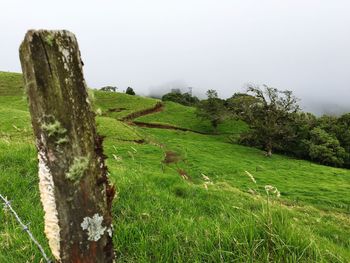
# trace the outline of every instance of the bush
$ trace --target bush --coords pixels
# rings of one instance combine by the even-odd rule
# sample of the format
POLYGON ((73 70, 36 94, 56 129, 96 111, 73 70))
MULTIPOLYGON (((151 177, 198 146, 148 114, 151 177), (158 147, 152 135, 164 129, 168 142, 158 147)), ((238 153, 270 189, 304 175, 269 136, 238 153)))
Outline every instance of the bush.
POLYGON ((337 138, 331 135, 322 129, 318 127, 313 129, 310 133, 311 137, 309 143, 309 155, 312 160, 317 161, 323 164, 329 165, 342 166, 347 155, 345 149, 341 147, 339 142, 337 138))
POLYGON ((135 95, 136 94, 132 88, 130 87, 127 88, 125 93, 129 95, 135 95))
POLYGON ((106 86, 101 88, 100 87, 100 91, 115 92, 116 92, 118 88, 113 86, 106 86))
POLYGON ((162 101, 170 101, 174 102, 187 106, 192 106, 196 105, 199 101, 199 99, 195 96, 190 95, 192 94, 187 93, 183 93, 175 91, 176 92, 171 92, 166 94, 162 96, 162 101))
POLYGON ((215 132, 217 132, 217 128, 219 124, 223 122, 227 117, 227 111, 224 105, 224 101, 219 98, 217 92, 214 90, 208 90, 206 94, 207 94, 208 99, 200 101, 197 106, 197 110, 196 113, 198 117, 204 120, 209 120, 215 132))

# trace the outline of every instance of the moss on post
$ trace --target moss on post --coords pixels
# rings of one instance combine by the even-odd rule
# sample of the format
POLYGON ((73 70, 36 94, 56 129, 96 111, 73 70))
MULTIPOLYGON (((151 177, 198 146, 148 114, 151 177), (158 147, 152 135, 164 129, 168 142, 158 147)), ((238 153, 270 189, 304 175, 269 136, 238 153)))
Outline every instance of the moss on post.
POLYGON ((48 136, 61 135, 65 134, 66 133, 66 129, 65 129, 61 126, 60 122, 56 120, 57 121, 55 121, 51 123, 43 123, 41 127, 43 131, 47 132, 48 136))
POLYGON ((67 31, 60 31, 33 30, 28 31, 20 48, 20 58, 29 101, 29 105, 39 158, 39 165, 40 193, 45 213, 45 231, 52 252, 57 261, 62 263, 75 262, 113 262, 114 255, 111 234, 112 224, 111 205, 114 194, 114 189, 108 182, 102 147, 102 139, 97 135, 94 117, 88 97, 87 90, 82 70, 82 63, 78 46, 75 36, 67 31))
POLYGON ((75 183, 78 183, 81 178, 83 177, 84 173, 88 168, 89 162, 89 158, 87 157, 75 157, 75 158, 72 164, 69 168, 69 170, 66 174, 66 176, 67 178, 75 183))

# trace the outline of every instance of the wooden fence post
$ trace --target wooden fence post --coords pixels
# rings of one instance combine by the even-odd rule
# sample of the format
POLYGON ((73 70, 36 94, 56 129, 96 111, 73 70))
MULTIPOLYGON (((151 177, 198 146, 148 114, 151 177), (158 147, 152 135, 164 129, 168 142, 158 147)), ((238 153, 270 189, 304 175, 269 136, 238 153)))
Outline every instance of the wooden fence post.
POLYGON ((111 207, 115 187, 111 187, 108 181, 102 146, 102 138, 97 135, 94 114, 91 109, 82 70, 82 63, 76 38, 72 33, 65 31, 29 30, 26 35, 24 40, 20 47, 20 58, 29 102, 32 124, 35 136, 39 162, 39 186, 41 199, 45 213, 45 233, 48 239, 51 250, 57 262, 68 263, 113 262, 114 258, 112 239, 112 222, 111 207))

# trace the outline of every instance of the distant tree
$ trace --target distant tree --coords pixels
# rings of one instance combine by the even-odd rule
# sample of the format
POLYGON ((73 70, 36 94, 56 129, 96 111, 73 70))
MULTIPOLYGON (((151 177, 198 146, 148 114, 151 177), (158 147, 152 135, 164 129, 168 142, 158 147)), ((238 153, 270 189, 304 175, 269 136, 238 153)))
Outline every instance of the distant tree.
POLYGON ((173 88, 172 90, 171 88, 171 93, 176 93, 181 94, 182 93, 180 89, 178 88, 173 88))
POLYGON ((134 88, 129 87, 127 88, 125 93, 131 95, 135 95, 135 93, 133 89, 134 88))
POLYGON ((195 96, 191 95, 191 94, 187 92, 182 94, 183 102, 181 104, 189 106, 193 106, 197 104, 199 101, 199 99, 195 96))
POLYGON ((337 126, 338 128, 336 132, 336 135, 341 145, 345 150, 347 153, 347 155, 344 160, 344 165, 348 168, 350 168, 350 112, 339 117, 337 121, 337 126))
POLYGON ((193 106, 199 102, 199 99, 195 96, 193 96, 188 93, 171 92, 162 96, 162 100, 165 101, 171 101, 187 106, 193 106))
POLYGON ((311 130, 311 137, 309 143, 309 154, 311 159, 318 162, 328 165, 342 166, 347 155, 345 149, 341 147, 339 142, 337 138, 328 133, 324 130, 318 127, 311 130))
POLYGON ((280 91, 264 85, 262 90, 259 86, 248 86, 247 93, 236 93, 230 98, 225 101, 225 105, 231 114, 242 119, 249 125, 250 129, 241 135, 240 142, 247 145, 265 149, 269 157, 273 151, 295 156, 299 158, 310 159, 326 165, 348 167, 350 168, 350 113, 338 117, 325 115, 318 118, 310 113, 300 112, 297 104, 297 100, 290 91, 280 91))
POLYGON ((346 150, 346 151, 350 153, 350 112, 339 117, 337 121, 337 126, 338 128, 336 132, 337 133, 337 137, 339 140, 341 144, 346 150))
POLYGON ((324 115, 317 119, 317 126, 324 130, 328 133, 331 134, 336 135, 338 131, 338 119, 336 116, 324 115))
POLYGON ((277 89, 264 85, 262 90, 259 86, 249 85, 247 89, 247 94, 255 97, 240 96, 249 101, 248 106, 244 106, 243 118, 251 128, 241 136, 241 142, 249 145, 261 147, 266 150, 268 156, 272 155, 273 150, 283 148, 283 145, 295 139, 296 133, 292 126, 295 116, 299 109, 296 98, 293 95, 291 91, 280 91, 277 89))
POLYGON ((225 107, 224 105, 224 101, 219 98, 216 90, 209 90, 206 92, 207 98, 208 99, 200 101, 197 105, 197 111, 196 113, 198 117, 203 118, 201 119, 209 120, 215 132, 217 132, 217 128, 220 123, 222 123, 227 116, 227 112, 225 107))
POLYGON ((116 92, 117 91, 117 87, 111 86, 106 86, 99 89, 102 91, 116 92))
POLYGON ((310 131, 317 126, 317 117, 310 113, 298 112, 291 115, 290 121, 288 125, 289 125, 293 132, 294 136, 289 140, 287 140, 281 145, 280 152, 295 156, 299 158, 309 159, 309 147, 308 142, 310 138, 310 131))
POLYGON ((244 119, 251 118, 247 116, 253 112, 249 109, 254 105, 259 102, 259 99, 249 94, 245 93, 235 93, 233 96, 225 101, 225 105, 230 113, 239 118, 244 119))
POLYGON ((182 102, 182 95, 181 93, 173 92, 169 92, 171 93, 167 93, 163 95, 161 99, 163 100, 161 101, 171 101, 175 102, 180 103, 181 100, 182 102))

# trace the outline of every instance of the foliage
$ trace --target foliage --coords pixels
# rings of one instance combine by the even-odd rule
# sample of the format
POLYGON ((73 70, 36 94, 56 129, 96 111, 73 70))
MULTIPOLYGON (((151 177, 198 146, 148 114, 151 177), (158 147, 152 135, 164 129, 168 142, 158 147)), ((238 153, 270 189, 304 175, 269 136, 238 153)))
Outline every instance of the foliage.
POLYGON ((328 164, 339 166, 343 165, 346 154, 344 148, 340 146, 338 139, 328 133, 321 128, 317 127, 312 130, 310 134, 311 136, 309 143, 309 150, 310 158, 324 164, 328 164))
POLYGON ((310 113, 299 112, 292 115, 291 123, 290 121, 289 125, 292 130, 295 136, 290 140, 286 141, 279 150, 280 152, 300 158, 306 159, 310 159, 309 150, 310 131, 317 126, 317 117, 310 113))
POLYGON ((252 113, 250 108, 252 107, 257 103, 259 103, 259 99, 252 95, 245 93, 235 93, 233 96, 225 101, 225 106, 227 107, 231 114, 232 114, 236 117, 245 119, 249 118, 248 115, 252 113))
POLYGON ((100 87, 100 91, 112 92, 116 92, 118 88, 114 86, 106 86, 101 88, 100 87))
POLYGON ((294 145, 287 145, 289 153, 299 157, 309 159, 328 165, 350 167, 350 114, 345 114, 339 117, 325 115, 319 118, 317 118, 311 114, 302 113, 299 118, 296 119, 294 125, 296 128, 297 137, 296 137, 294 145))
POLYGON ((350 168, 350 113, 348 113, 341 116, 337 119, 337 127, 336 136, 340 143, 340 144, 345 150, 347 154, 344 161, 346 167, 350 168))
POLYGON ((297 100, 293 95, 291 91, 280 91, 274 88, 264 85, 263 89, 257 86, 251 86, 248 87, 247 92, 252 94, 251 96, 247 95, 235 97, 237 98, 232 100, 235 104, 230 103, 233 107, 238 104, 242 106, 234 108, 234 111, 238 112, 243 119, 247 122, 251 129, 244 134, 243 135, 241 140, 244 144, 261 147, 266 150, 268 156, 271 156, 273 150, 283 148, 284 144, 293 140, 296 136, 295 132, 290 124, 293 120, 294 114, 298 112, 299 108, 297 104, 297 100), (241 104, 238 102, 242 101, 246 102, 241 104))
POLYGON ((197 106, 197 112, 196 112, 198 117, 205 120, 209 120, 216 133, 217 131, 218 125, 222 123, 227 117, 227 113, 223 100, 219 99, 218 96, 217 92, 214 90, 208 90, 206 94, 207 94, 207 99, 205 100, 200 101, 197 106))
POLYGON ((339 141, 341 147, 346 151, 346 155, 344 158, 344 166, 349 167, 350 167, 350 112, 339 117, 331 116, 323 116, 317 120, 317 126, 319 127, 328 133, 339 141))
POLYGON ((226 106, 233 115, 246 121, 251 129, 241 135, 240 142, 246 145, 261 148, 266 150, 268 155, 271 156, 272 150, 301 158, 308 159, 328 165, 350 167, 350 114, 345 114, 339 118, 332 116, 323 116, 317 119, 313 114, 300 112, 297 104, 297 100, 290 91, 282 91, 266 86, 262 89, 254 86, 248 86, 248 94, 236 93, 226 101, 226 106))
POLYGON ((136 95, 136 94, 133 89, 134 88, 129 87, 127 88, 125 93, 129 95, 136 95))
POLYGON ((180 89, 179 91, 173 91, 162 96, 162 101, 170 101, 174 102, 187 106, 192 106, 196 105, 199 101, 199 99, 195 96, 193 96, 189 93, 181 93, 180 89))

